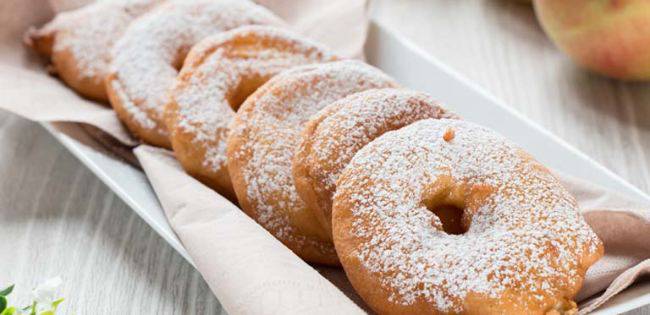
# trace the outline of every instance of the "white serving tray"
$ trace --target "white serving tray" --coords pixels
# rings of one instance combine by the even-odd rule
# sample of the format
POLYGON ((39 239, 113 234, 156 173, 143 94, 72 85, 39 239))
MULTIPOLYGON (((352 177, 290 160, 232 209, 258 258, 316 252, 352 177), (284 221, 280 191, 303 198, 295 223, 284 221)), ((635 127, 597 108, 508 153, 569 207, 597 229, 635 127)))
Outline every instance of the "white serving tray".
MULTIPOLYGON (((476 122, 494 129, 517 143, 543 163, 553 169, 591 181, 624 194, 641 202, 650 203, 650 197, 565 142, 511 109, 486 92, 420 49, 385 27, 373 20, 365 50, 369 63, 381 69, 398 80, 405 87, 428 92, 444 103, 447 107, 467 120, 476 122)), ((193 265, 191 259, 167 222, 162 209, 151 187, 142 171, 106 154, 99 144, 95 143, 77 124, 53 124, 43 123, 44 127, 90 169, 175 249, 193 265)), ((650 282, 646 282, 627 289, 593 314, 615 314, 650 304, 650 282)))

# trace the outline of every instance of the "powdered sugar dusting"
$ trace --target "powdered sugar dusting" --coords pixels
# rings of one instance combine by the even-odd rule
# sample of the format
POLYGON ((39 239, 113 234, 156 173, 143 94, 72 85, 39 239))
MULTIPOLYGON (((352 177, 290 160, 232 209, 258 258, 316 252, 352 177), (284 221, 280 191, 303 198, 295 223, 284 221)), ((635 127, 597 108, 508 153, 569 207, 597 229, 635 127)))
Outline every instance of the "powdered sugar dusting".
POLYGON ((110 58, 110 48, 131 22, 135 18, 163 0, 107 0, 96 2, 76 10, 60 13, 50 23, 46 24, 40 32, 52 32, 57 33, 53 48, 53 52, 60 52, 67 51, 73 56, 79 76, 94 80, 96 84, 101 84, 107 72, 110 58))
POLYGON ((121 98, 121 102, 130 102, 141 110, 132 112, 133 107, 127 107, 137 121, 147 126, 146 120, 139 118, 138 112, 143 112, 152 120, 162 123, 162 110, 166 102, 167 92, 177 75, 176 62, 198 41, 212 34, 244 25, 255 24, 283 24, 276 16, 264 8, 245 0, 171 0, 162 4, 133 22, 113 48, 112 55, 111 71, 121 83, 119 86, 124 89, 120 94, 128 98, 121 98))
POLYGON ((117 95, 122 101, 122 105, 126 111, 130 113, 133 118, 138 121, 141 126, 146 129, 154 129, 156 126, 156 122, 150 118, 148 114, 133 102, 131 100, 125 93, 126 87, 122 86, 121 82, 117 80, 110 81, 113 89, 117 94, 117 95))
POLYGON ((581 259, 598 251, 600 241, 579 214, 575 200, 549 172, 504 138, 487 129, 467 122, 446 119, 438 120, 427 119, 381 136, 359 151, 340 176, 335 196, 334 215, 336 220, 339 203, 351 205, 352 237, 357 241, 349 252, 338 254, 356 256, 369 274, 376 274, 385 290, 390 292, 390 303, 409 306, 417 301, 427 301, 443 312, 463 312, 463 299, 472 292, 496 299, 508 289, 522 305, 531 299, 540 301, 547 297, 563 298, 567 291, 585 276, 579 273, 581 259), (465 214, 471 222, 468 231, 461 235, 450 235, 441 230, 439 219, 422 203, 428 188, 441 175, 450 175, 456 183, 463 183, 470 189, 489 186, 489 193, 482 202, 467 206, 465 214), (444 135, 450 129, 454 131, 454 138, 445 142, 444 135))
POLYGON ((339 174, 352 158, 356 152, 372 140, 385 132, 400 128, 420 119, 431 118, 450 118, 455 116, 442 109, 432 97, 424 93, 401 89, 375 89, 351 95, 332 104, 318 113, 312 120, 318 123, 315 131, 302 144, 308 144, 312 153, 308 161, 304 161, 310 168, 310 174, 316 176, 321 189, 327 191, 330 199, 336 188, 335 184, 339 174))
POLYGON ((225 168, 228 126, 234 115, 233 106, 238 108, 239 104, 230 104, 229 97, 243 81, 253 79, 259 81, 265 80, 285 69, 295 66, 306 64, 333 60, 334 56, 325 48, 315 43, 298 37, 287 31, 267 26, 246 26, 206 38, 193 48, 180 75, 172 95, 178 106, 175 119, 177 125, 183 132, 192 134, 195 147, 205 150, 203 166, 214 171, 225 168))
POLYGON ((389 77, 372 67, 356 61, 340 61, 316 65, 297 67, 275 76, 245 102, 238 114, 238 121, 232 127, 232 137, 245 137, 243 148, 233 153, 240 159, 245 152, 251 155, 241 170, 247 186, 247 197, 254 206, 258 222, 271 231, 280 239, 296 239, 297 231, 288 221, 287 213, 293 211, 307 211, 303 202, 298 196, 294 186, 291 171, 291 164, 294 152, 299 140, 299 134, 305 122, 319 110, 334 101, 353 93, 373 88, 397 86, 389 77))

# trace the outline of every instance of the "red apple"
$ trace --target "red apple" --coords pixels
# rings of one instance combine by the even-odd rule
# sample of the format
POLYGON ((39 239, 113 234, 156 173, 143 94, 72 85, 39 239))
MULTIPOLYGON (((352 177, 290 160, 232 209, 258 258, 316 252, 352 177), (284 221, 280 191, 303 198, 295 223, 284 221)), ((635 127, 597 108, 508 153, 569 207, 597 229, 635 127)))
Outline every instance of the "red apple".
POLYGON ((610 77, 629 80, 650 80, 650 0, 533 0, 537 16, 544 30, 556 45, 578 63, 587 68, 610 77))

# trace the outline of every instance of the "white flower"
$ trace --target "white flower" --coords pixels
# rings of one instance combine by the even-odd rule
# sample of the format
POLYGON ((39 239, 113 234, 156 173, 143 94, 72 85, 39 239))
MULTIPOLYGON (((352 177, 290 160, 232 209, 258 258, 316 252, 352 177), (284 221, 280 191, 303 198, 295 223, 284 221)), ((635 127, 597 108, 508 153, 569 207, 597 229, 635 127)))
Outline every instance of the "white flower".
POLYGON ((58 289, 62 283, 62 279, 58 276, 49 279, 44 282, 40 284, 32 291, 32 295, 34 300, 37 304, 37 313, 54 309, 53 302, 58 299, 56 294, 58 289))

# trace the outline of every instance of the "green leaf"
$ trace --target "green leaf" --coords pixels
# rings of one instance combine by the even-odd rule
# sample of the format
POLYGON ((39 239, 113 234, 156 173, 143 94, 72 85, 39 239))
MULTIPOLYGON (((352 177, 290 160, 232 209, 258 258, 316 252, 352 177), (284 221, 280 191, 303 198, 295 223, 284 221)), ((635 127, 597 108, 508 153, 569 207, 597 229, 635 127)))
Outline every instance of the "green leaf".
POLYGON ((14 315, 16 311, 15 307, 10 307, 6 309, 0 313, 0 315, 14 315))
POLYGON ((0 291, 0 296, 7 296, 13 291, 14 287, 14 285, 13 284, 8 287, 0 291))
POLYGON ((60 298, 52 302, 52 305, 55 311, 58 307, 60 303, 61 303, 66 299, 62 298, 60 298))
POLYGON ((5 296, 0 296, 0 312, 4 312, 4 311, 7 307, 7 300, 5 296))
POLYGON ((55 313, 53 311, 49 310, 47 311, 42 312, 38 315, 55 315, 55 313))

